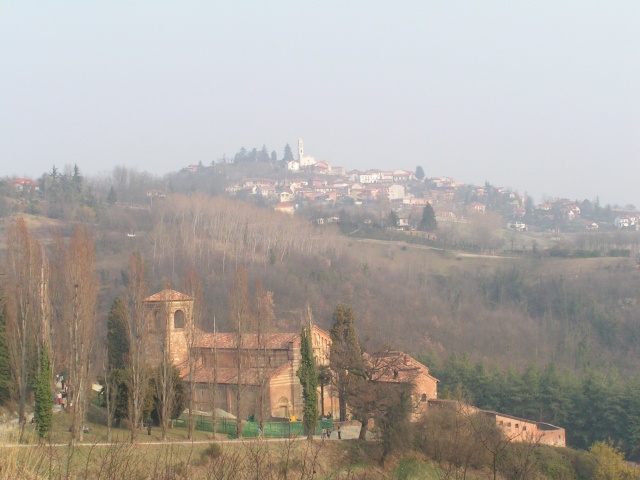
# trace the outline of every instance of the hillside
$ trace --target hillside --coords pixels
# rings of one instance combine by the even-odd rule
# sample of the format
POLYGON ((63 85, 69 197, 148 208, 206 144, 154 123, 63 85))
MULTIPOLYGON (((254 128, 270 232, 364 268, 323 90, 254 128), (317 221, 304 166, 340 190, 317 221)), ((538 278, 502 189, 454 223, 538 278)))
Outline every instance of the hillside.
MULTIPOLYGON (((337 303, 352 305, 362 346, 370 352, 386 347, 405 351, 424 362, 441 382, 439 389, 444 396, 465 396, 480 407, 564 426, 570 445, 583 448, 610 436, 623 442, 629 458, 638 458, 632 443, 640 428, 640 418, 633 414, 640 367, 640 322, 637 316, 640 273, 635 259, 628 256, 584 258, 571 254, 576 239, 565 233, 560 241, 532 232, 508 232, 514 243, 537 241, 538 249, 479 252, 474 247, 464 251, 428 238, 422 232, 399 232, 370 227, 359 228, 363 238, 344 235, 343 223, 318 225, 302 217, 284 215, 249 202, 201 194, 174 194, 154 199, 153 203, 95 203, 95 216, 85 215, 94 234, 100 287, 95 365, 101 365, 107 313, 114 297, 127 293, 129 255, 138 251, 146 264, 150 293, 167 287, 184 290, 187 270, 197 270, 204 294, 203 329, 212 330, 214 317, 220 330, 230 329, 227 304, 237 267, 246 267, 251 290, 258 280, 273 296, 277 331, 298 331, 308 303, 318 326, 328 328, 337 303), (589 418, 595 401, 603 412, 597 423, 589 418)), ((24 217, 31 232, 43 245, 49 245, 56 230, 69 237, 75 223, 68 219, 22 213, 2 218, 0 237, 5 242, 7 229, 18 215, 24 217)), ((589 233, 605 245, 610 233, 589 233)), ((82 206, 69 210, 74 220, 81 220, 82 206)))
MULTIPOLYGON (((540 256, 468 255, 397 241, 378 241, 342 237, 334 227, 310 225, 305 219, 291 218, 237 201, 199 196, 169 196, 150 210, 115 207, 104 213, 94 227, 104 306, 123 289, 122 272, 132 251, 140 251, 149 265, 152 289, 159 289, 166 279, 179 290, 186 270, 195 264, 203 281, 209 323, 214 316, 224 324, 227 310, 226 301, 236 265, 246 265, 252 280, 261 280, 266 289, 273 292, 280 329, 297 328, 302 310, 308 301, 318 324, 326 327, 337 302, 352 304, 365 342, 371 349, 386 344, 415 353, 433 352, 442 359, 454 352, 497 365, 524 365, 531 361, 543 363, 552 361, 578 369, 586 363, 601 369, 615 368, 623 374, 636 372, 640 366, 640 326, 637 319, 638 281, 640 275, 634 261, 628 258, 561 258, 540 256), (584 358, 584 345, 588 346, 588 358, 584 358), (135 230, 135 238, 126 235, 135 230)), ((35 237, 45 240, 55 227, 68 231, 68 223, 26 215, 35 237)))

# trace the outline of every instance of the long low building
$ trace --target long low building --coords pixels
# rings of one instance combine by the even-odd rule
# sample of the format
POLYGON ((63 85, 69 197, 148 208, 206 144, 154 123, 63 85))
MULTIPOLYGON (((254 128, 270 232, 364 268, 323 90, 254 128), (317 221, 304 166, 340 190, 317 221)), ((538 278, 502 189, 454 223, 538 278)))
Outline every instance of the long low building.
POLYGON ((565 429, 548 423, 533 421, 489 410, 483 410, 468 404, 454 400, 434 399, 428 402, 430 408, 447 408, 461 412, 466 415, 473 414, 480 414, 484 415, 501 430, 506 438, 515 442, 528 442, 560 447, 566 447, 566 434, 565 429))

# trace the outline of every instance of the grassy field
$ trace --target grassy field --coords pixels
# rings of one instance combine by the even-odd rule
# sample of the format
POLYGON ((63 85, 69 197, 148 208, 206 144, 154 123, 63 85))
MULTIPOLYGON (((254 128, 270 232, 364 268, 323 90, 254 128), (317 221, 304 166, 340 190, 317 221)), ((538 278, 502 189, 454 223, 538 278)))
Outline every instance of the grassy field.
POLYGON ((50 439, 46 442, 38 442, 33 425, 26 425, 26 444, 16 445, 18 431, 6 432, 0 440, 0 480, 21 478, 114 479, 213 479, 225 480, 251 478, 260 479, 284 479, 288 478, 311 479, 439 479, 431 463, 415 456, 400 456, 389 459, 383 468, 379 463, 380 447, 376 442, 340 441, 307 441, 303 439, 280 439, 276 440, 248 439, 225 441, 225 437, 218 435, 218 441, 213 441, 208 434, 196 431, 193 443, 186 440, 186 429, 176 428, 170 430, 167 442, 161 442, 159 429, 155 427, 150 436, 141 430, 135 444, 129 443, 129 430, 114 429, 113 443, 106 443, 106 427, 93 423, 87 423, 89 431, 85 435, 82 443, 72 447, 68 445, 70 417, 64 411, 54 414, 54 425, 50 439))

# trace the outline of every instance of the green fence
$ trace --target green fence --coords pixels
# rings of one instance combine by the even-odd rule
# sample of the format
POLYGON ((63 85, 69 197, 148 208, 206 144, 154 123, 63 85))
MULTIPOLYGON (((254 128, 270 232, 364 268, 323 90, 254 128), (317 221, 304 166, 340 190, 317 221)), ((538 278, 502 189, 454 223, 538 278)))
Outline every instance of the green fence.
MULTIPOLYGON (((263 436, 270 437, 282 437, 280 438, 303 436, 304 432, 303 422, 265 422, 263 436)), ((218 420, 217 425, 217 433, 226 434, 232 437, 237 435, 236 421, 223 418, 218 420)), ((211 417, 198 415, 194 416, 195 424, 195 429, 208 432, 213 432, 211 417)), ((242 423, 243 430, 242 437, 258 437, 259 423, 247 421, 242 423)), ((315 435, 321 435, 323 429, 333 430, 333 420, 323 420, 318 423, 315 435)), ((186 428, 188 420, 187 415, 183 415, 174 421, 174 426, 180 428, 186 428)))

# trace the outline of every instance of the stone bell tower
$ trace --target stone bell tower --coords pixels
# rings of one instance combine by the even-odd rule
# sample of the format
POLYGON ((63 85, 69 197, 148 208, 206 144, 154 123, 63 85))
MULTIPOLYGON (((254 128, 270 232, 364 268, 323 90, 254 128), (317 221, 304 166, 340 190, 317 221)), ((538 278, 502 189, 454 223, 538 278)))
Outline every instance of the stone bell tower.
POLYGON ((298 162, 301 162, 304 157, 303 146, 303 141, 300 137, 298 140, 298 162))
POLYGON ((147 355, 148 363, 152 366, 158 366, 162 361, 164 352, 168 352, 168 357, 173 364, 177 365, 188 359, 188 334, 193 330, 193 310, 194 298, 174 290, 167 289, 147 297, 144 301, 147 315, 148 333, 147 355))

